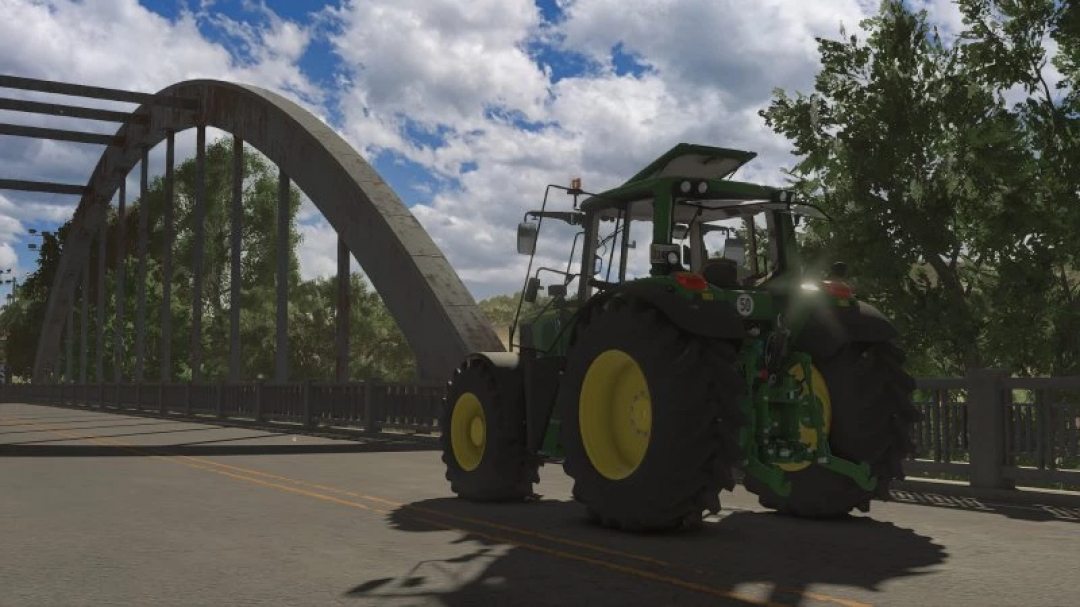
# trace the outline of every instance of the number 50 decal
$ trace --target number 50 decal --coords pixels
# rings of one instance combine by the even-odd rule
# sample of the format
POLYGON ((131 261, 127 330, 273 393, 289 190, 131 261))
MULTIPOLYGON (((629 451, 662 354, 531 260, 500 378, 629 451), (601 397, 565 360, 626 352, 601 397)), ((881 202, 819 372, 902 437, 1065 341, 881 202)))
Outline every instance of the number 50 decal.
POLYGON ((753 296, 746 294, 740 294, 736 301, 736 307, 739 314, 743 316, 748 316, 752 314, 755 306, 753 296))

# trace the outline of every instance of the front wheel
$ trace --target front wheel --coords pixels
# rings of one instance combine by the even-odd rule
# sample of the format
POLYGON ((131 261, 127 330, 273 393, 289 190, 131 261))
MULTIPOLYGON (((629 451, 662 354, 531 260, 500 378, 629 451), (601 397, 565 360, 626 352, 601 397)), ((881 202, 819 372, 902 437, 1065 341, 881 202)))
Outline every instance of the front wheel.
POLYGON ((918 414, 910 398, 915 386, 914 381, 903 369, 904 353, 889 343, 855 343, 847 346, 827 360, 813 362, 822 375, 830 423, 828 442, 833 455, 856 463, 867 462, 878 482, 873 490, 862 489, 849 477, 813 464, 786 474, 792 488, 788 496, 780 496, 759 480, 748 474, 744 480, 745 488, 759 496, 760 505, 794 516, 816 518, 842 517, 854 510, 869 511, 871 499, 888 500, 891 480, 904 478, 901 461, 914 450, 910 430, 918 414))
POLYGON ((538 481, 539 460, 527 452, 525 435, 523 401, 520 394, 511 394, 502 392, 490 367, 481 361, 473 360, 457 370, 450 384, 440 420, 442 456, 451 490, 462 498, 474 501, 518 501, 533 495, 533 484, 538 481))
POLYGON ((587 507, 590 517, 606 525, 634 531, 699 526, 704 511, 718 512, 720 490, 734 488, 733 469, 737 456, 737 434, 741 415, 737 404, 740 382, 735 370, 733 345, 684 333, 646 303, 615 298, 586 320, 569 355, 558 401, 561 424, 561 438, 565 451, 564 470, 574 481, 573 496, 587 507))

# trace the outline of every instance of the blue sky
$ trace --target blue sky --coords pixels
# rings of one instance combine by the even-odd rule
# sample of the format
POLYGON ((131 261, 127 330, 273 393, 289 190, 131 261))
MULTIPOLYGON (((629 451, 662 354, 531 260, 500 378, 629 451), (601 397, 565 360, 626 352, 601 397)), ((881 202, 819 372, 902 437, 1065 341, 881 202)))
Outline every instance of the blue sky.
MULTIPOLYGON (((282 93, 324 119, 374 165, 416 215, 477 298, 515 291, 520 285, 525 261, 513 254, 514 226, 524 211, 537 206, 545 185, 581 176, 591 190, 617 184, 675 144, 684 141, 753 150, 760 156, 739 175, 745 179, 781 183, 781 169, 791 165, 790 144, 767 129, 756 112, 768 104, 773 88, 808 91, 818 64, 814 36, 837 37, 842 23, 850 33, 877 5, 876 0, 764 0, 754 3, 732 0, 365 0, 318 2, 275 0, 97 0, 93 2, 0 0, 0 11, 11 16, 0 23, 0 72, 151 92, 190 78, 215 78, 253 84, 282 93)), ((50 229, 71 215, 76 200, 0 192, 0 266, 32 269, 27 228, 50 229)), ((75 144, 31 143, 0 136, 0 167, 25 178, 84 184, 101 150, 75 144)), ((301 272, 308 277, 334 273, 333 230, 310 204, 302 212, 301 272)), ((959 22, 950 0, 917 0, 947 29, 959 22)), ((542 263, 564 263, 568 243, 560 236, 541 249, 542 263)), ((50 126, 64 120, 0 113, 0 121, 50 126)), ((192 152, 194 136, 183 132, 178 139, 179 159, 192 152)), ((151 153, 151 173, 160 168, 161 146, 151 153)), ((90 128, 85 122, 64 128, 90 128)))

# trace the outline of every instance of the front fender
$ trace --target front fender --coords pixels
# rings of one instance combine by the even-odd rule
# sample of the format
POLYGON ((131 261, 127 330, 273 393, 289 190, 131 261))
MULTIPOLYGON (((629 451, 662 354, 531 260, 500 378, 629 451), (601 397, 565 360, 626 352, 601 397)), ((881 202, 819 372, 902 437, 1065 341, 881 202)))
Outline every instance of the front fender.
POLYGON ((477 352, 469 355, 465 359, 467 364, 474 364, 478 363, 486 366, 490 371, 495 382, 505 416, 504 420, 508 428, 520 427, 525 423, 524 414, 524 381, 520 354, 516 352, 477 352))
POLYGON ((466 357, 466 364, 480 363, 488 367, 494 378, 500 394, 510 402, 520 401, 523 389, 520 354, 516 352, 475 352, 466 357))
POLYGON ((520 354, 516 352, 476 352, 466 356, 466 362, 470 363, 477 361, 487 365, 497 374, 501 371, 516 371, 520 365, 520 354))
POLYGON ((466 361, 471 364, 475 362, 487 366, 494 376, 504 409, 505 418, 510 425, 522 433, 528 453, 536 453, 540 448, 553 411, 560 375, 565 359, 559 356, 534 357, 528 356, 523 357, 517 352, 478 352, 468 356, 466 361))

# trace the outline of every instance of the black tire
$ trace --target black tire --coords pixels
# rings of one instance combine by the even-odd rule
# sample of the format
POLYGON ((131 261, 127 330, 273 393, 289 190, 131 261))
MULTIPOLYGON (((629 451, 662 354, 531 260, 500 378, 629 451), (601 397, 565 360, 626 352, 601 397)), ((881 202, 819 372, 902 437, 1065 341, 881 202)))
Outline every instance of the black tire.
POLYGON ((446 466, 446 478, 450 483, 452 491, 460 497, 472 501, 521 501, 533 496, 533 484, 539 481, 538 471, 541 460, 527 452, 524 421, 524 409, 522 395, 501 393, 496 379, 488 365, 479 360, 474 360, 458 369, 450 383, 440 419, 442 459, 446 466), (483 449, 478 465, 470 470, 462 466, 454 452, 451 424, 455 407, 468 392, 476 395, 482 409, 486 427, 483 449))
POLYGON ((589 518, 606 526, 635 531, 698 527, 704 511, 719 512, 719 491, 734 488, 733 469, 738 456, 737 438, 742 416, 737 401, 741 383, 734 366, 735 349, 731 344, 685 334, 647 304, 614 297, 582 323, 569 355, 558 399, 562 441, 565 451, 564 470, 574 481, 573 497, 586 506, 589 518), (633 472, 618 481, 607 478, 598 471, 587 454, 579 424, 580 395, 590 364, 608 349, 618 349, 632 357, 643 373, 651 401, 651 430, 643 460, 633 472))
POLYGON ((911 438, 912 424, 919 416, 910 398, 915 386, 914 379, 903 370, 904 352, 890 343, 854 343, 845 347, 828 360, 813 362, 825 380, 830 397, 832 412, 829 446, 834 455, 857 463, 867 462, 878 482, 873 491, 863 490, 850 478, 815 465, 785 475, 793 487, 787 497, 779 496, 750 474, 744 480, 744 487, 759 496, 760 505, 794 516, 813 518, 844 517, 854 509, 869 512, 871 499, 888 500, 891 480, 904 478, 901 462, 915 449, 911 438))

